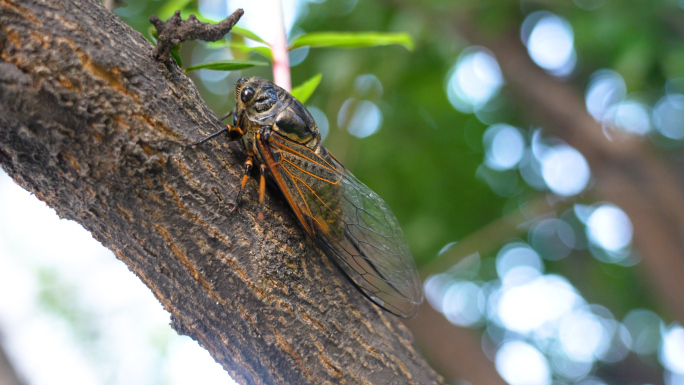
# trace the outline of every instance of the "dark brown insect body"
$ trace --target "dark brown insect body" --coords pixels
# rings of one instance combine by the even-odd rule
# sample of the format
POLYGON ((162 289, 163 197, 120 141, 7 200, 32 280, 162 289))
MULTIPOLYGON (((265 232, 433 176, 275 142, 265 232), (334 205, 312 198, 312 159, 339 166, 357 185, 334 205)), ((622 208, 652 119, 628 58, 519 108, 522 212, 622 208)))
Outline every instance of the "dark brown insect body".
POLYGON ((383 200, 344 168, 321 144, 321 137, 313 118, 305 107, 285 90, 264 79, 254 77, 240 79, 235 87, 236 107, 232 112, 233 122, 224 130, 202 140, 198 144, 227 131, 230 140, 241 140, 247 157, 242 187, 246 184, 255 159, 259 163, 261 172, 260 195, 263 202, 265 175, 269 173, 282 192, 301 224, 312 239, 364 295, 383 309, 402 317, 413 317, 423 298, 420 282, 412 256, 396 218, 383 200))

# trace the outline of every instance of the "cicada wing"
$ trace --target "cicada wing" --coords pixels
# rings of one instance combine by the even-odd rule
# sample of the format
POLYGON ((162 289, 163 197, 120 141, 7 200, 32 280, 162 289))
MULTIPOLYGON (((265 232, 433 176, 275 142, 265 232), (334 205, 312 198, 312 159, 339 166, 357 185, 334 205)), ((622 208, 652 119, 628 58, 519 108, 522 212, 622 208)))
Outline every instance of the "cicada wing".
POLYGON ((414 315, 423 298, 421 286, 416 267, 398 221, 387 205, 379 196, 357 179, 323 149, 317 153, 306 147, 279 136, 272 135, 268 149, 274 161, 269 167, 277 182, 296 214, 315 242, 365 296, 382 308, 398 316, 409 318, 414 315))
POLYGON ((414 316, 423 298, 420 282, 412 256, 396 218, 387 205, 381 198, 347 171, 344 171, 339 186, 342 210, 341 220, 343 224, 344 238, 340 240, 329 237, 324 234, 314 237, 315 242, 321 247, 346 274, 363 294, 384 309, 394 314, 407 318, 414 316))

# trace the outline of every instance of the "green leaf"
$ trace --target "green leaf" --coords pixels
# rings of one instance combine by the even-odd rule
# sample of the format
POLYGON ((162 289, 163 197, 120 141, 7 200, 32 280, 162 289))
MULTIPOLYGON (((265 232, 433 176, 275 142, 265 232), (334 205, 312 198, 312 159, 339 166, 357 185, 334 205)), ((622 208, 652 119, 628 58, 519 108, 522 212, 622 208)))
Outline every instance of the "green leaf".
POLYGON ((197 65, 189 67, 184 71, 186 73, 197 70, 202 69, 206 69, 222 71, 229 71, 242 69, 251 67, 256 66, 265 66, 269 64, 264 62, 250 61, 224 60, 222 61, 217 61, 204 63, 197 65))
POLYGON ((334 32, 321 32, 302 35, 293 42, 290 48, 291 50, 297 48, 305 46, 309 46, 313 48, 326 47, 349 48, 354 48, 369 47, 391 45, 395 44, 404 46, 407 50, 413 50, 414 44, 411 36, 407 33, 389 33, 367 32, 354 33, 334 32))
POLYGON ((222 20, 217 20, 206 17, 203 15, 201 13, 197 7, 187 7, 186 9, 182 9, 181 15, 184 20, 186 20, 189 16, 191 14, 195 15, 197 19, 201 22, 213 24, 217 24, 222 20))
POLYGON ((272 53, 270 48, 266 46, 249 46, 243 43, 219 41, 220 42, 211 43, 207 45, 210 47, 217 47, 228 46, 243 52, 253 52, 257 53, 266 58, 270 61, 273 61, 272 53))
POLYGON ((172 16, 176 10, 182 10, 186 8, 193 0, 168 0, 157 12, 158 17, 162 20, 165 20, 172 16))
POLYGON ((265 44, 269 44, 253 32, 243 28, 234 25, 230 32, 237 35, 265 44))
POLYGON ((301 103, 305 103, 313 93, 317 87, 320 83, 323 75, 319 73, 310 78, 300 85, 296 87, 289 93, 293 96, 301 102, 301 103))
POLYGON ((148 39, 155 45, 157 44, 158 38, 158 32, 155 27, 151 25, 151 26, 148 27, 148 39))
POLYGON ((180 54, 180 45, 177 45, 173 47, 170 52, 171 56, 175 59, 178 65, 178 66, 182 68, 182 60, 180 54))

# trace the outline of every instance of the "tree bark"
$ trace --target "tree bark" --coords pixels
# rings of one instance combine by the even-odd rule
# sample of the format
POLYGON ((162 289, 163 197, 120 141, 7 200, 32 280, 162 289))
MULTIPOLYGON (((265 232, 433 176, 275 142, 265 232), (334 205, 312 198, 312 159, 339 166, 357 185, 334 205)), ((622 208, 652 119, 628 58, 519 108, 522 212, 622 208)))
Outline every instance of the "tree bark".
POLYGON ((494 363, 484 354, 481 333, 477 330, 469 329, 457 326, 449 322, 444 315, 436 310, 426 301, 420 308, 418 315, 413 319, 403 321, 412 332, 419 347, 424 348, 426 357, 433 367, 443 376, 447 379, 448 383, 463 383, 476 385, 507 385, 496 369, 494 363))
POLYGON ((2 338, 0 338, 0 385, 25 385, 18 375, 8 357, 2 343, 2 338))
POLYGON ((192 84, 172 61, 165 65, 153 59, 153 46, 95 0, 0 0, 0 165, 22 186, 55 209, 61 217, 78 221, 130 268, 151 290, 171 315, 174 329, 197 340, 241 384, 361 383, 374 384, 422 384, 442 382, 413 347, 411 334, 397 319, 374 306, 353 288, 305 235, 281 199, 267 199, 264 221, 257 220, 254 182, 248 186, 235 215, 227 215, 241 172, 241 159, 231 145, 221 139, 199 148, 184 148, 185 144, 223 127, 203 102, 192 84))

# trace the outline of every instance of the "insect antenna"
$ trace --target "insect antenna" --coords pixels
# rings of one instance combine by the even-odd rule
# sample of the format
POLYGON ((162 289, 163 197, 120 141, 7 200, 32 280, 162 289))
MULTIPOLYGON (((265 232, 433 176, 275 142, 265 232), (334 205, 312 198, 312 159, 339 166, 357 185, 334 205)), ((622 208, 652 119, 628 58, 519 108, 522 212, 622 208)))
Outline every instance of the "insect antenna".
POLYGON ((234 113, 234 110, 232 110, 229 112, 224 116, 218 119, 221 121, 223 121, 229 117, 234 113))
POLYGON ((196 142, 189 144, 186 145, 186 147, 191 147, 202 144, 220 135, 225 132, 230 131, 230 127, 227 127, 206 137, 196 142))
MULTIPOLYGON (((214 138, 220 135, 225 132, 230 131, 230 127, 227 127, 223 129, 204 138, 196 142, 186 145, 186 147, 191 147, 205 143, 205 142, 214 138)), ((232 110, 229 112, 218 120, 223 121, 234 114, 234 110, 232 110)))

